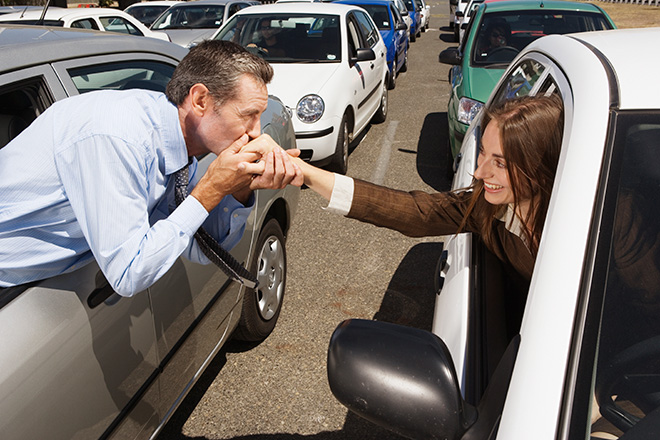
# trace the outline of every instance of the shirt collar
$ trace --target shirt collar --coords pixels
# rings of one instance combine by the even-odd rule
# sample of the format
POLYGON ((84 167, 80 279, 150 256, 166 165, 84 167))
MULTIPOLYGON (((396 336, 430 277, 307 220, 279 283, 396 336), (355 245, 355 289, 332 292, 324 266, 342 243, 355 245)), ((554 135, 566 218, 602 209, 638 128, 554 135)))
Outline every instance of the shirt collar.
POLYGON ((507 230, 521 239, 525 245, 529 248, 529 244, 527 240, 526 236, 523 232, 523 225, 521 220, 519 216, 515 214, 513 204, 508 204, 506 208, 500 215, 497 220, 503 221, 507 230))
POLYGON ((165 167, 165 174, 170 175, 187 165, 189 161, 188 153, 179 119, 178 108, 167 99, 165 95, 160 96, 161 107, 162 123, 161 129, 163 142, 163 155, 165 167))

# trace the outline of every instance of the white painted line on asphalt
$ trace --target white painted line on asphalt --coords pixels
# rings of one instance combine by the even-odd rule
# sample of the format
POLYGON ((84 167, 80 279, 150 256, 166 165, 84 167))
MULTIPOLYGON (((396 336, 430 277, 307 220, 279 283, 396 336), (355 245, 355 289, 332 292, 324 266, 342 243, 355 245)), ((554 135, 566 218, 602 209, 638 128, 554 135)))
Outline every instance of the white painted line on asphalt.
POLYGON ((391 121, 388 126, 381 148, 380 154, 373 174, 370 182, 381 185, 383 182, 387 171, 392 150, 392 146, 399 121, 391 121))

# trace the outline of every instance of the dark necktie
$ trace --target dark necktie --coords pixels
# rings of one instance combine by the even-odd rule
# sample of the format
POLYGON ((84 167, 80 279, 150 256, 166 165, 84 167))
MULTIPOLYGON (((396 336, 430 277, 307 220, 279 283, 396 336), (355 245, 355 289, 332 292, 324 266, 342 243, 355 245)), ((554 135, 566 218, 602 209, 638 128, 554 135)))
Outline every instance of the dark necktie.
MULTIPOLYGON (((258 282, 255 276, 251 273, 216 241, 210 234, 200 227, 194 236, 203 253, 226 274, 231 278, 251 289, 256 288, 258 282)), ((189 181, 188 165, 175 173, 175 199, 177 206, 188 196, 187 189, 189 181)))

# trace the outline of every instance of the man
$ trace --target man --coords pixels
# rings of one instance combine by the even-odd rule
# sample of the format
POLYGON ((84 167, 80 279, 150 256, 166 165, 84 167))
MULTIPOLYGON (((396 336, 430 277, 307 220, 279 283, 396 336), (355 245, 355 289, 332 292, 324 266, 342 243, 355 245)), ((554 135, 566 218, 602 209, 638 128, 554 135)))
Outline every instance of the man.
POLYGON ((192 236, 201 225, 227 248, 233 247, 241 238, 247 217, 254 203, 253 190, 261 188, 283 188, 289 183, 302 185, 302 173, 268 135, 260 136, 260 116, 267 106, 267 84, 272 78, 272 69, 266 62, 231 42, 208 41, 197 46, 181 61, 168 85, 166 94, 141 90, 94 92, 66 99, 54 104, 20 135, 0 150, 0 270, 0 286, 5 287, 47 278, 77 269, 95 259, 114 290, 121 295, 130 296, 150 286, 163 275, 182 254, 192 261, 208 263, 192 236), (173 202, 174 173, 189 165, 189 157, 212 152, 218 155, 201 178, 195 174, 197 164, 194 158, 190 163, 191 194, 178 206, 173 202))

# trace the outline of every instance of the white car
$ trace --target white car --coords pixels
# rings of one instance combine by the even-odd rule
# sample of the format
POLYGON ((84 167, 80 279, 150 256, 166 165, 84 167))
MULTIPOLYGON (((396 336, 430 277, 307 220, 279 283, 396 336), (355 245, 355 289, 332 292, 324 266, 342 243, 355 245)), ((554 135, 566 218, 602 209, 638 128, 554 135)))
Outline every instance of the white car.
POLYGON ((423 33, 424 32, 428 29, 428 27, 430 20, 430 5, 427 4, 425 0, 419 0, 419 1, 421 5, 421 23, 420 27, 423 33))
POLYGON ((365 129, 371 121, 382 122, 387 116, 389 73, 386 56, 386 47, 374 22, 365 10, 357 6, 331 3, 277 3, 275 4, 254 6, 240 12, 222 27, 214 38, 235 41, 270 62, 275 73, 268 92, 277 95, 291 111, 298 146, 302 158, 322 166, 327 165, 341 173, 346 173, 350 142, 365 129))
POLYGON ((71 28, 87 29, 121 33, 140 36, 145 36, 168 41, 167 35, 151 31, 136 18, 122 11, 108 8, 68 8, 50 7, 41 21, 42 10, 33 9, 22 12, 0 15, 0 23, 7 24, 38 25, 71 28))
POLYGON ((148 27, 164 12, 172 6, 182 2, 181 1, 175 0, 162 0, 164 1, 155 0, 153 1, 142 1, 131 5, 124 9, 125 12, 133 16, 146 26, 148 27))
POLYGON ((478 7, 485 1, 483 0, 469 0, 464 10, 458 12, 456 22, 458 25, 458 37, 457 42, 460 43, 465 35, 465 32, 473 15, 478 7))
MULTIPOLYGON (((660 84, 656 79, 660 58, 651 56, 641 41, 659 41, 660 28, 616 30, 547 36, 530 43, 512 63, 486 103, 487 107, 515 96, 555 93, 564 100, 565 125, 559 165, 530 286, 519 290, 503 265, 468 234, 460 234, 450 240, 442 264, 432 332, 373 321, 347 321, 338 327, 329 347, 328 370, 331 389, 343 404, 364 417, 410 438, 529 440, 582 439, 657 439, 660 422, 660 221, 660 84)), ((462 146, 454 189, 470 184, 475 169, 481 114, 471 125, 462 146)))
POLYGON ((259 3, 253 0, 196 0, 183 2, 168 9, 152 23, 150 30, 167 35, 171 41, 184 47, 189 48, 210 37, 232 16, 240 10, 259 3))
POLYGON ((454 38, 456 42, 460 42, 460 34, 459 34, 462 17, 464 16, 469 0, 456 0, 457 2, 454 9, 450 19, 453 24, 451 25, 454 34, 454 38))

